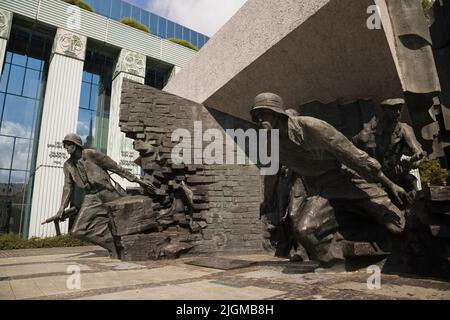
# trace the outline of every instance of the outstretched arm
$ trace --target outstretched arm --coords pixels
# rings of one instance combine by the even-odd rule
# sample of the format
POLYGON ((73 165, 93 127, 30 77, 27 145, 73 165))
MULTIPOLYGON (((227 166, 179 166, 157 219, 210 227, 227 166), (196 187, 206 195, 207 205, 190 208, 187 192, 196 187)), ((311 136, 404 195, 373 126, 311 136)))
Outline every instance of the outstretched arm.
POLYGON ((355 170, 360 176, 369 181, 380 183, 396 197, 400 204, 404 203, 403 199, 408 201, 408 197, 405 191, 394 183, 382 172, 380 163, 375 159, 371 157, 365 152, 356 147, 341 133, 324 121, 319 120, 312 125, 308 126, 311 135, 316 137, 317 143, 319 144, 326 150, 335 156, 338 161, 351 169, 355 170))

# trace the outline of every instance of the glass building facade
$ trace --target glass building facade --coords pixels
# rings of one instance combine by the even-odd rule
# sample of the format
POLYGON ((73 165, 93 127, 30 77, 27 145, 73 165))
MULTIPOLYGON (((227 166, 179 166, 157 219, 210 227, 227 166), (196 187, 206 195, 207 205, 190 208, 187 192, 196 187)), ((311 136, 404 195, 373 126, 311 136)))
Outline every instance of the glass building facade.
POLYGON ((34 170, 34 150, 37 145, 37 134, 39 127, 49 61, 52 44, 52 38, 29 30, 17 27, 12 29, 0 82, 0 209, 2 213, 2 224, 7 225, 10 232, 19 232, 25 212, 30 209, 30 195, 26 193, 31 191, 30 183, 34 170))
POLYGON ((94 50, 87 50, 82 81, 77 129, 77 133, 82 137, 86 147, 95 149, 104 153, 108 152, 107 151, 110 107, 113 68, 114 62, 114 57, 102 53, 94 50))
POLYGON ((120 20, 124 18, 130 17, 145 25, 150 29, 152 33, 162 38, 174 38, 183 39, 190 42, 200 49, 209 39, 207 36, 197 32, 159 16, 121 0, 83 0, 93 8, 96 13, 115 20, 120 20))

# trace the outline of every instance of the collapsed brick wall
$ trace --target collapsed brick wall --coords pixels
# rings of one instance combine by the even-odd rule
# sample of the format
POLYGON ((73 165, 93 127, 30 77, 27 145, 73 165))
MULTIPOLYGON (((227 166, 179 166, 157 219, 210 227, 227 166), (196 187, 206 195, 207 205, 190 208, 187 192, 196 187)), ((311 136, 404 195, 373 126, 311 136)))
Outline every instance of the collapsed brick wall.
MULTIPOLYGON (((192 176, 186 177, 187 183, 193 185, 200 183, 207 188, 208 204, 200 208, 194 215, 206 221, 207 225, 199 234, 193 235, 192 240, 194 247, 189 253, 246 252, 258 252, 262 250, 263 227, 260 218, 261 180, 258 168, 252 164, 240 165, 205 165, 192 176)), ((210 129, 220 129, 225 138, 225 130, 239 128, 248 129, 248 123, 227 115, 212 111, 199 104, 132 81, 126 80, 123 87, 120 117, 121 130, 130 138, 151 138, 155 133, 162 136, 162 155, 170 159, 173 146, 177 143, 172 142, 172 132, 176 129, 182 128, 188 130, 194 139, 194 121, 202 121, 203 131, 210 129)), ((204 142, 203 147, 209 144, 204 142)))

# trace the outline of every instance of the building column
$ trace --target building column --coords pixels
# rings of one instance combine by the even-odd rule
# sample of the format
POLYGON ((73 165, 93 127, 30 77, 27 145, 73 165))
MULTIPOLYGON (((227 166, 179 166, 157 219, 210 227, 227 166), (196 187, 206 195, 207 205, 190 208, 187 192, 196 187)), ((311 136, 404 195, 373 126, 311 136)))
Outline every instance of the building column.
MULTIPOLYGON (((36 161, 33 190, 32 205, 31 210, 28 237, 45 237, 55 235, 55 229, 53 224, 41 225, 41 222, 56 214, 60 206, 64 183, 63 164, 69 158, 61 143, 66 134, 76 132, 84 62, 86 51, 87 38, 83 36, 62 29, 58 29, 54 40, 41 120, 36 161)), ((68 221, 61 225, 61 232, 67 232, 68 221)))
MULTIPOLYGON (((125 78, 139 83, 144 84, 145 80, 146 66, 146 56, 141 54, 124 49, 122 49, 117 61, 113 78, 110 111, 109 131, 108 138, 108 145, 107 152, 109 156, 123 167, 131 171, 136 175, 140 175, 140 169, 133 161, 138 157, 138 153, 133 148, 133 140, 126 138, 125 134, 121 132, 119 125, 119 120, 121 99, 123 82, 125 78)), ((113 180, 120 184, 124 189, 138 185, 112 174, 113 180)))
POLYGON ((3 64, 5 58, 8 40, 9 40, 11 29, 13 17, 13 13, 3 9, 0 9, 0 75, 2 74, 3 64))

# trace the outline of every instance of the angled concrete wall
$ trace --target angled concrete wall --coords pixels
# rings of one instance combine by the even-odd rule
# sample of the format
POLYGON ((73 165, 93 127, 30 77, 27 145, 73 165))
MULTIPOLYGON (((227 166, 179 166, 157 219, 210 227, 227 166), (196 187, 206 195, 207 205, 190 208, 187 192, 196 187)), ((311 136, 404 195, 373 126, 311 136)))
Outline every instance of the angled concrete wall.
POLYGON ((268 1, 262 0, 249 0, 243 7, 202 49, 196 57, 170 81, 164 90, 244 119, 249 119, 248 113, 255 95, 264 91, 270 91, 280 94, 284 99, 287 107, 294 107, 316 100, 326 103, 337 101, 344 103, 359 99, 371 98, 376 102, 392 96, 402 95, 402 87, 387 36, 383 29, 368 30, 367 23, 369 16, 368 7, 375 4, 375 0, 331 0, 327 1, 287 0, 268 1))

